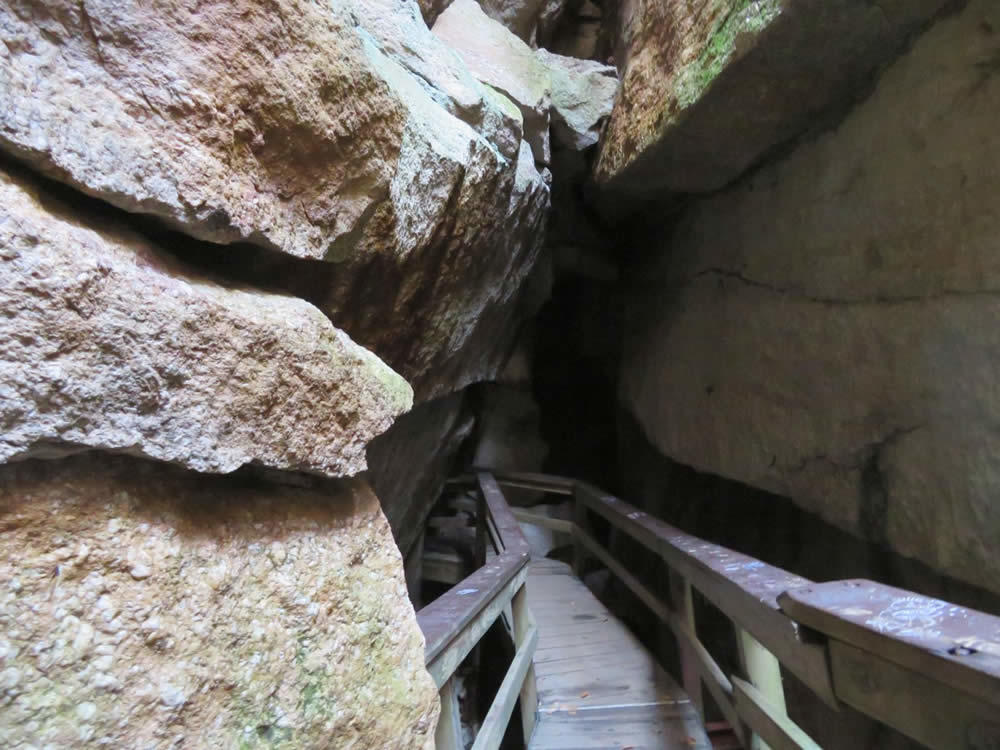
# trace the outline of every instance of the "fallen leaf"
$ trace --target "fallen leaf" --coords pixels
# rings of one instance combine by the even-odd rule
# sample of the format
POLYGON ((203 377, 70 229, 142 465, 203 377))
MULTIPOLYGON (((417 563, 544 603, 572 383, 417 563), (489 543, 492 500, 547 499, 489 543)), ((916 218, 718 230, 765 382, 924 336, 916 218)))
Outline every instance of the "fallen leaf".
POLYGON ((581 694, 580 698, 585 698, 589 697, 590 693, 586 691, 582 693, 581 694))

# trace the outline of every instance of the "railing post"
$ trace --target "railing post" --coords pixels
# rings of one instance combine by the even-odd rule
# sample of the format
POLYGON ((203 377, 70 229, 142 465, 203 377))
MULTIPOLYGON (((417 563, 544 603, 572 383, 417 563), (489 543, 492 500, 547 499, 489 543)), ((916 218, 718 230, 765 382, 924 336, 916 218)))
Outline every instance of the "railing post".
POLYGON ((586 553, 586 548, 582 542, 579 533, 587 533, 589 528, 587 507, 582 496, 582 490, 578 487, 574 487, 573 497, 574 501, 573 513, 574 521, 573 550, 573 569, 576 576, 582 580, 586 553))
MULTIPOLYGON (((685 691, 697 709, 700 715, 704 720, 704 709, 702 687, 697 657, 684 639, 677 638, 681 665, 682 680, 685 691)), ((691 633, 696 633, 696 629, 692 590, 690 583, 674 570, 670 570, 669 575, 671 600, 675 614, 681 622, 690 628, 691 633)))
MULTIPOLYGON (((532 664, 527 671, 520 693, 521 716, 524 740, 526 746, 531 738, 536 722, 538 701, 534 668, 532 664)), ((526 588, 523 584, 513 597, 511 607, 513 623, 513 638, 516 650, 522 647, 535 623, 527 602, 526 588)))
POLYGON ((440 691, 441 712, 435 735, 435 744, 436 750, 464 750, 461 728, 459 703, 454 685, 455 678, 451 677, 445 682, 440 691))
POLYGON ((487 524, 487 507, 485 497, 481 491, 476 492, 476 532, 475 555, 475 565, 477 569, 482 567, 485 563, 487 558, 487 541, 488 537, 487 524))
MULTIPOLYGON (((784 716, 787 712, 780 669, 780 664, 776 657, 761 644, 750 633, 735 625, 742 666, 751 684, 760 692, 770 705, 784 716)), ((757 734, 753 733, 750 746, 751 750, 768 750, 768 746, 757 734)))

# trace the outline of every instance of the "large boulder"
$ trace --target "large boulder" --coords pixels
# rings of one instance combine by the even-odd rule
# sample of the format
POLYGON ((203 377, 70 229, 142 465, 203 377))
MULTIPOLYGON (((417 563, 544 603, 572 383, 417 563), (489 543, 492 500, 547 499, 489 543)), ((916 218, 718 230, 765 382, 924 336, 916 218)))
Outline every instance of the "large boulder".
POLYGON ((536 161, 547 165, 550 159, 549 132, 551 97, 551 82, 548 68, 531 47, 500 23, 488 17, 476 0, 454 0, 437 19, 432 29, 433 33, 458 52, 470 70, 477 78, 513 101, 520 109, 524 124, 524 137, 531 145, 536 161))
POLYGON ((672 234, 659 227, 639 245, 659 249, 646 268, 636 269, 629 293, 620 395, 659 451, 683 463, 784 495, 826 519, 965 581, 1000 591, 1000 460, 997 364, 1000 360, 1000 209, 1000 131, 995 124, 1000 105, 1000 5, 974 0, 959 14, 941 20, 882 76, 876 90, 836 128, 722 193, 691 206, 672 234))
POLYGON ((568 5, 568 0, 479 0, 484 12, 491 18, 499 22, 524 41, 534 46, 544 41, 551 35, 568 5))
POLYGON ((615 68, 592 60, 580 59, 555 54, 541 48, 536 53, 550 71, 553 139, 557 144, 579 152, 597 144, 605 121, 611 114, 618 88, 617 72, 615 68))
POLYGON ((0 352, 0 461, 98 448, 171 461, 202 472, 229 472, 247 463, 332 476, 351 475, 365 469, 365 446, 412 405, 412 391, 404 380, 370 352, 357 345, 311 304, 296 298, 224 286, 193 273, 139 235, 96 211, 67 207, 24 176, 0 172, 0 352))
POLYGON ((727 185, 772 148, 803 132, 822 113, 838 109, 864 89, 871 75, 882 64, 894 57, 911 34, 949 3, 945 0, 899 0, 888 5, 861 0, 707 0, 694 3, 676 0, 630 0, 622 4, 617 45, 622 88, 595 166, 596 181, 608 190, 631 196, 654 196, 666 192, 707 192, 727 185))
POLYGON ((361 481, 322 482, 313 488, 280 487, 254 478, 208 477, 133 458, 90 455, 54 461, 32 461, 0 467, 0 690, 0 744, 9 747, 400 748, 432 748, 438 701, 436 688, 424 667, 424 641, 407 598, 400 557, 373 492, 361 481))
POLYGON ((372 349, 412 383, 421 401, 487 375, 505 341, 503 332, 474 325, 498 306, 515 306, 518 287, 530 271, 542 240, 548 191, 531 160, 523 160, 521 114, 512 103, 474 80, 458 57, 428 33, 414 0, 330 3, 282 0, 268 7, 217 1, 192 6, 171 0, 140 4, 116 0, 30 0, 0 7, 0 99, 0 147, 36 169, 126 211, 148 214, 189 235, 216 243, 234 243, 230 255, 252 257, 255 247, 289 260, 284 277, 333 277, 322 307, 353 339, 372 349), (464 363, 446 374, 435 372, 441 362, 464 363), (465 355, 466 347, 487 350, 485 360, 465 355))
POLYGON ((536 162, 550 164, 550 124, 555 126, 554 134, 560 145, 579 151, 597 143, 604 120, 610 115, 618 85, 616 69, 597 62, 558 55, 543 49, 534 50, 498 22, 490 18, 475 0, 455 0, 434 24, 433 33, 457 51, 474 75, 485 84, 501 92, 520 107, 524 125, 524 137, 532 147, 536 162))

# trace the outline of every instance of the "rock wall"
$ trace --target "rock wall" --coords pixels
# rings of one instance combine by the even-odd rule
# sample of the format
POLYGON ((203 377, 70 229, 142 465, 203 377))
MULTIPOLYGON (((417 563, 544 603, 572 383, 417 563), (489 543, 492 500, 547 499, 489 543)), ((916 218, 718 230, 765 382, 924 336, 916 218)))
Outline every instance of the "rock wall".
POLYGON ((593 147, 617 86, 613 68, 532 49, 540 27, 555 20, 562 3, 494 4, 476 16, 462 37, 521 52, 544 80, 538 119, 424 22, 449 4, 410 0, 139 2, 128 0, 20 0, 0 6, 0 446, 0 547, 3 552, 0 741, 3 746, 430 747, 438 705, 390 528, 365 480, 335 483, 368 470, 402 550, 412 546, 470 425, 462 389, 499 375, 521 324, 547 296, 547 263, 538 271, 549 209, 548 128, 564 149, 593 147))
POLYGON ((0 677, 4 697, 0 713, 0 743, 5 747, 116 747, 325 748, 331 747, 432 748, 438 693, 423 664, 423 641, 407 598, 399 554, 372 490, 362 481, 321 482, 309 487, 282 487, 254 477, 205 477, 135 458, 88 455, 57 461, 31 461, 0 468, 0 634, 0 677))
POLYGON ((607 194, 651 198, 675 192, 700 192, 722 188, 775 147, 802 133, 830 110, 843 107, 865 89, 869 78, 881 65, 893 59, 907 39, 947 5, 947 0, 903 0, 882 4, 858 0, 696 0, 624 0, 620 3, 616 58, 622 81, 620 99, 608 127, 593 174, 607 194))
POLYGON ((649 251, 630 276, 620 396, 656 448, 679 462, 784 495, 830 522, 923 561, 937 571, 997 591, 1000 556, 997 455, 995 382, 1000 343, 993 321, 998 309, 1000 215, 997 210, 1000 139, 995 117, 1000 108, 1000 12, 994 2, 972 1, 960 13, 940 20, 882 75, 874 92, 838 125, 716 195, 693 203, 669 231, 661 225, 635 242, 649 251))
MULTIPOLYGON (((479 83, 452 52, 427 31, 415 2, 344 2, 330 6, 299 0, 281 0, 271 9, 252 2, 211 2, 194 8, 168 0, 149 5, 111 0, 67 2, 25 2, 0 7, 0 29, 7 52, 0 70, 0 90, 7 105, 0 115, 0 147, 38 170, 124 210, 149 215, 197 238, 231 245, 234 254, 256 246, 296 259, 317 260, 333 267, 329 287, 317 302, 336 324, 407 378, 422 401, 490 375, 506 342, 496 318, 505 319, 540 249, 548 190, 521 146, 522 120, 512 103, 479 83), (501 223, 513 231, 496 233, 501 223)), ((312 264, 301 264, 296 273, 315 275, 312 264)))

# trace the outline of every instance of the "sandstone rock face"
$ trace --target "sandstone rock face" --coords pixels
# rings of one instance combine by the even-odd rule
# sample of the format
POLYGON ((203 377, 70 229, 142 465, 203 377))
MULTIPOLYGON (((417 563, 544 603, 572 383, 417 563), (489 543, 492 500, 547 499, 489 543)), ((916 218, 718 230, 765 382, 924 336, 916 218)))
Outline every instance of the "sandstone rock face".
POLYGON ((524 121, 524 137, 531 145, 536 161, 548 165, 551 160, 549 134, 550 123, 555 126, 555 136, 565 147, 581 150, 597 143, 600 125, 610 115, 618 83, 615 69, 600 63, 557 55, 545 50, 534 50, 497 22, 489 18, 476 0, 455 0, 438 19, 433 28, 433 33, 456 49, 471 71, 485 84, 500 91, 519 106, 524 121))
POLYGON ((1000 415, 995 386, 1000 334, 992 322, 1000 313, 1000 214, 997 203, 1000 138, 995 112, 1000 111, 1000 7, 985 1, 971 2, 961 14, 941 20, 884 73, 874 93, 837 128, 726 191, 692 206, 646 270, 629 306, 621 396, 654 444, 680 462, 785 495, 827 520, 881 542, 944 573, 997 591, 1000 574, 998 437, 993 427, 1000 415))
POLYGON ((0 172, 0 309, 0 453, 0 461, 98 448, 147 456, 207 472, 229 472, 246 463, 337 476, 355 474, 365 468, 365 445, 412 405, 412 391, 405 381, 371 353, 351 341, 315 308, 300 299, 224 287, 191 274, 134 233, 42 196, 42 190, 24 178, 0 172))
POLYGON ((509 98, 520 108, 524 124, 524 137, 531 145, 536 161, 547 164, 549 160, 549 112, 551 101, 551 82, 548 68, 531 47, 512 33, 500 23, 488 17, 476 0, 454 0, 438 18, 433 27, 433 33, 457 51, 471 71, 477 78, 509 98))
POLYGON ((800 134, 824 112, 841 107, 864 86, 877 67, 893 57, 906 39, 945 5, 947 0, 901 0, 888 7, 859 0, 833 0, 821 3, 801 0, 699 0, 693 3, 676 0, 630 0, 621 7, 618 62, 623 86, 595 167, 596 180, 610 190, 637 196, 714 190, 728 184, 772 147, 800 134))
POLYGON ((365 218, 388 193, 406 122, 406 111, 375 69, 350 16, 351 4, 281 0, 274 6, 219 0, 195 5, 167 0, 143 4, 119 0, 37 2, 29 0, 0 7, 0 27, 6 51, 0 71, 0 89, 5 105, 0 115, 0 145, 37 167, 124 209, 159 215, 201 238, 224 242, 246 239, 301 257, 323 258, 337 239, 361 230, 365 218))
POLYGON ((0 671, 5 697, 0 710, 0 743, 5 747, 112 747, 325 748, 329 747, 432 748, 438 702, 436 689, 424 668, 423 640, 407 598, 398 552, 372 490, 361 481, 324 482, 322 489, 274 487, 255 479, 236 484, 231 478, 199 477, 165 466, 126 457, 81 456, 59 461, 27 462, 0 468, 0 581, 0 671))
POLYGON ((618 85, 617 73, 615 68, 590 60, 585 60, 553 54, 545 50, 538 50, 537 54, 550 70, 553 129, 553 136, 556 142, 572 150, 583 150, 597 144, 602 124, 611 114, 618 85))
POLYGON ((501 23, 525 42, 534 45, 551 33, 559 18, 566 8, 567 0, 482 0, 480 4, 484 12, 491 18, 501 23))
MULTIPOLYGON (((475 320, 504 317, 516 303, 517 289, 533 267, 544 229, 547 189, 531 160, 522 160, 520 111, 509 100, 477 82, 458 57, 428 33, 414 0, 321 4, 300 0, 283 0, 265 9, 252 3, 212 2, 193 7, 170 0, 140 5, 120 0, 25 2, 0 7, 4 62, 0 67, 0 147, 28 164, 122 209, 154 215, 195 238, 235 244, 232 253, 247 252, 248 243, 290 258, 324 261, 334 279, 321 301, 324 311, 358 342, 373 350, 413 384, 421 400, 454 390, 487 374, 504 343, 503 331, 475 326, 475 320), (452 365, 447 375, 431 372, 444 361, 452 365), (464 354, 470 350, 486 352, 485 361, 464 354)), ((294 273, 320 277, 314 265, 304 262, 294 273)))

